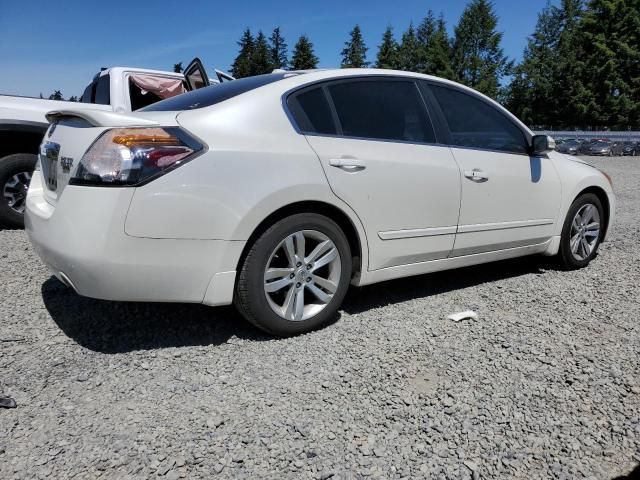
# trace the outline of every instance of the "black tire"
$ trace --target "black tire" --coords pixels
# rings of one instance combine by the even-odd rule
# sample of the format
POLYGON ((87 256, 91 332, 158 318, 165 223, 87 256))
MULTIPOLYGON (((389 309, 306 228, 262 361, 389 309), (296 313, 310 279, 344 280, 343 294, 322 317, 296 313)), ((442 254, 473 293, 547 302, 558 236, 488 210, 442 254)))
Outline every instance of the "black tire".
MULTIPOLYGON (((19 174, 28 173, 30 177, 35 167, 37 160, 37 156, 33 154, 28 154, 20 153, 6 156, 0 159, 0 224, 15 227, 24 227, 24 221, 23 214, 17 211, 9 205, 9 201, 5 196, 5 189, 11 189, 8 184, 14 176, 19 174)), ((24 195, 26 201, 26 191, 19 191, 20 196, 24 195)))
POLYGON ((604 234, 605 225, 607 220, 605 216, 601 201, 595 194, 588 193, 580 196, 574 201, 569 210, 563 226, 558 257, 559 262, 561 267, 568 270, 580 269, 586 267, 596 255, 604 234), (573 219, 580 209, 587 204, 591 204, 595 206, 598 211, 600 222, 600 231, 593 249, 591 253, 583 259, 579 259, 575 257, 571 250, 571 230, 573 219))
POLYGON ((343 231, 334 221, 322 215, 311 213, 300 213, 280 220, 261 234, 250 247, 238 275, 234 299, 234 304, 238 310, 249 322, 268 333, 279 336, 288 336, 308 332, 318 328, 334 319, 348 289, 352 272, 352 258, 348 241, 343 231), (274 312, 268 302, 264 287, 264 273, 271 254, 284 239, 294 233, 303 230, 315 230, 327 236, 334 244, 340 255, 340 275, 336 291, 331 299, 319 313, 307 319, 298 321, 288 320, 274 312))

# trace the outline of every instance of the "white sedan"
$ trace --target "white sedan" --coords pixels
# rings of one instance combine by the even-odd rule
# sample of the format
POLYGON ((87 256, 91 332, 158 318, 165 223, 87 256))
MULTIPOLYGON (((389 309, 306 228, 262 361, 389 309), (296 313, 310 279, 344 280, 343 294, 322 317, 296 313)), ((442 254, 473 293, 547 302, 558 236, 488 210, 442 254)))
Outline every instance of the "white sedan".
POLYGON ((82 296, 124 301, 198 302, 213 306, 234 303, 247 320, 275 335, 290 335, 314 329, 335 317, 350 283, 359 286, 396 278, 533 254, 555 255, 564 268, 584 268, 594 257, 613 219, 615 200, 610 179, 594 167, 553 151, 553 140, 535 134, 500 105, 477 92, 453 82, 414 73, 368 69, 278 73, 247 78, 177 96, 129 114, 82 109, 51 112, 48 117, 52 123, 41 146, 38 165, 27 198, 26 227, 35 250, 55 275, 82 296))

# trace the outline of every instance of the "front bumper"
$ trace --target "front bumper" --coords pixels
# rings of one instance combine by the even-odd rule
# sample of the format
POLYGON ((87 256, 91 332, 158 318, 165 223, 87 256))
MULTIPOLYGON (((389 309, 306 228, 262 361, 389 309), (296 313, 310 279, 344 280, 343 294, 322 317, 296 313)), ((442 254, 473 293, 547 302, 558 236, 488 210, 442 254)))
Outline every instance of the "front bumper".
POLYGON ((62 282, 71 286, 81 295, 100 299, 124 301, 192 302, 213 305, 223 305, 232 303, 236 266, 245 242, 217 240, 159 239, 131 237, 124 232, 126 215, 134 192, 133 188, 114 188, 75 186, 67 186, 55 207, 45 200, 40 172, 36 170, 32 179, 25 212, 25 226, 33 247, 42 260, 62 282))

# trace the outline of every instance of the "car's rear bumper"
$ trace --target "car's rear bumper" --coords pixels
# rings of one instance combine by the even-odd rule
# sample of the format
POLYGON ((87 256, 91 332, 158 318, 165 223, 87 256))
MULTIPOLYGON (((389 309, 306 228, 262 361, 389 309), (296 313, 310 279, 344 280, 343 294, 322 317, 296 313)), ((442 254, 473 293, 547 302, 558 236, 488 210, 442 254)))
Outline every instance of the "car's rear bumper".
POLYGON ((100 299, 126 301, 201 302, 213 305, 229 304, 232 300, 237 261, 244 246, 244 242, 217 240, 160 239, 130 237, 124 231, 126 215, 134 190, 126 188, 111 188, 68 186, 55 208, 45 200, 41 185, 40 172, 36 171, 28 195, 25 216, 25 226, 34 249, 43 261, 59 279, 71 286, 81 295, 100 299))

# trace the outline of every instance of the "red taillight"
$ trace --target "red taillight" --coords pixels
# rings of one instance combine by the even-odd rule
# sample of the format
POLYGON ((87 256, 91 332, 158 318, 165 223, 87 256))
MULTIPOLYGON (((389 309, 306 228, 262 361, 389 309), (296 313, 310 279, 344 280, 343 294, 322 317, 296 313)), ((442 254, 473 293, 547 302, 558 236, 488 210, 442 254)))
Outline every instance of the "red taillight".
POLYGON ((153 149, 146 153, 146 157, 143 164, 147 167, 166 168, 180 161, 193 153, 193 150, 187 147, 162 147, 153 149))

